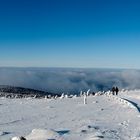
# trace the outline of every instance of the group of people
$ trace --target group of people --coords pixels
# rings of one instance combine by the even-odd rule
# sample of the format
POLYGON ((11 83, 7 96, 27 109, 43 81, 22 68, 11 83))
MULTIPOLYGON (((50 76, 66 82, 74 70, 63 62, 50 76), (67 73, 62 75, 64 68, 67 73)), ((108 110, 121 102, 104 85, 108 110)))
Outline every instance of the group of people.
POLYGON ((112 94, 114 95, 118 95, 119 90, 118 87, 112 87, 112 94))

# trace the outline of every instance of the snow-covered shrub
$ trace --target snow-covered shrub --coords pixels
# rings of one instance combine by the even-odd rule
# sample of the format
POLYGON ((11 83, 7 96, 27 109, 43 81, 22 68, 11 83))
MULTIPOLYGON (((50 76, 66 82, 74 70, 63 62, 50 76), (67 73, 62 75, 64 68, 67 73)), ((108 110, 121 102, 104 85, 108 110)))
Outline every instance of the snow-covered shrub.
POLYGON ((60 98, 61 99, 63 99, 65 96, 63 92, 60 98))
POLYGON ((87 104, 87 95, 84 91, 84 104, 87 104))

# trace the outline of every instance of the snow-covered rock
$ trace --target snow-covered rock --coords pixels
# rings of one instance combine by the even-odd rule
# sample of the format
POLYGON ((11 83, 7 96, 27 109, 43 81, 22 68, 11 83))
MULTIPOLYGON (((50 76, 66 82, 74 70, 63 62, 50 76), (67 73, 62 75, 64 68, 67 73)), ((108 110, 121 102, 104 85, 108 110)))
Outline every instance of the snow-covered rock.
POLYGON ((26 140, 26 138, 22 137, 13 137, 12 140, 26 140))
POLYGON ((47 129, 36 129, 32 130, 32 131, 27 137, 26 135, 27 140, 60 140, 61 139, 62 140, 59 134, 53 130, 47 129))

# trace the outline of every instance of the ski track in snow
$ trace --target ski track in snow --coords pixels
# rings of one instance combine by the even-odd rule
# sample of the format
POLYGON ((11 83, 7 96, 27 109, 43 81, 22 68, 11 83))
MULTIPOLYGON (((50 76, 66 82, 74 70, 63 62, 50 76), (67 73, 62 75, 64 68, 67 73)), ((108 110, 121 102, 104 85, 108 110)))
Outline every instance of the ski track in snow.
POLYGON ((0 125, 9 125, 15 123, 17 123, 23 120, 15 120, 13 121, 4 123, 0 123, 0 125))
POLYGON ((67 98, 54 100, 50 99, 42 99, 0 99, 1 104, 0 107, 0 140, 9 140, 13 137, 18 136, 23 136, 27 138, 27 140, 46 140, 50 139, 57 140, 140 140, 140 119, 138 110, 139 108, 140 92, 136 91, 121 92, 118 97, 114 96, 109 98, 103 95, 101 96, 89 96, 87 99, 87 103, 85 106, 83 103, 85 98, 80 97, 68 99, 67 98), (124 99, 127 102, 123 102, 124 99), (136 108, 132 108, 133 105, 136 108))

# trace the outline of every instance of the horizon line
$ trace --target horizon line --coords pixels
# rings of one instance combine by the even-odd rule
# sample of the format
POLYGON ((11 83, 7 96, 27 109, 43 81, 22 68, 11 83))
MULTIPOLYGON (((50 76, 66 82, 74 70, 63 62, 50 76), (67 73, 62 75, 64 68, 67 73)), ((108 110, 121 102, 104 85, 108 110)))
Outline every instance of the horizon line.
POLYGON ((18 69, 23 68, 24 69, 29 68, 33 68, 37 69, 38 68, 43 68, 41 69, 45 68, 43 69, 52 68, 56 69, 54 68, 59 69, 111 69, 126 70, 140 70, 140 68, 124 68, 126 67, 122 68, 110 67, 70 67, 72 66, 68 67, 64 67, 60 66, 59 67, 53 66, 48 66, 50 67, 44 66, 0 66, 0 68, 20 68, 18 69))

